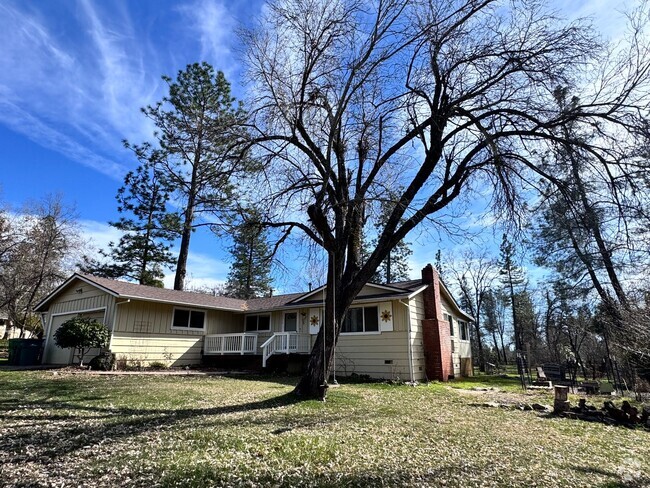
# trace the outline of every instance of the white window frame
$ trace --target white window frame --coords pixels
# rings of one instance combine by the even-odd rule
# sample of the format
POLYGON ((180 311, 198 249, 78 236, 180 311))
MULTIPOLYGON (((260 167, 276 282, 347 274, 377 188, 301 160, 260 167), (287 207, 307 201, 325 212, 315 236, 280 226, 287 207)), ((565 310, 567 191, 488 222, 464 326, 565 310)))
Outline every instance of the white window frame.
POLYGON ((244 329, 244 333, 267 333, 272 332, 273 328, 271 313, 263 313, 261 314, 249 314, 245 316, 244 329), (269 328, 264 330, 259 330, 259 317, 262 316, 269 317, 269 328), (257 330, 247 330, 246 324, 249 317, 257 317, 257 330))
POLYGON ((200 332, 205 332, 206 330, 207 311, 202 309, 181 307, 173 307, 173 310, 171 322, 171 330, 195 331, 200 332), (188 325, 185 327, 178 327, 174 326, 174 321, 176 310, 181 310, 190 312, 190 315, 188 317, 188 325), (203 313, 203 323, 202 328, 194 328, 189 326, 189 322, 191 318, 191 312, 199 312, 203 313))
POLYGON ((300 324, 299 320, 300 314, 298 310, 294 310, 296 311, 287 311, 283 312, 282 329, 283 332, 293 332, 298 333, 300 328, 300 324), (294 331, 287 331, 285 327, 286 325, 286 316, 290 314, 295 314, 296 316, 296 330, 294 331))
POLYGON ((371 304, 367 305, 362 305, 350 307, 347 311, 360 308, 362 309, 369 308, 375 308, 377 311, 377 317, 378 331, 365 331, 365 312, 366 311, 362 312, 363 324, 364 331, 360 332, 343 332, 341 327, 341 335, 351 335, 349 336, 358 335, 377 335, 381 334, 381 325, 379 317, 379 311, 380 307, 379 304, 371 304))

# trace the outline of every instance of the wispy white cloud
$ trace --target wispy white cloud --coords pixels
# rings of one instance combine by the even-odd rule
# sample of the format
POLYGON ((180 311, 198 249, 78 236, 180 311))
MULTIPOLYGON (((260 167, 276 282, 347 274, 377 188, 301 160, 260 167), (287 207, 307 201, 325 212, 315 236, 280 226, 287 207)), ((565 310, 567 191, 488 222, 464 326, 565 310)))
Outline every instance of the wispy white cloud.
POLYGON ((224 72, 229 80, 233 77, 238 69, 238 64, 233 55, 231 47, 235 32, 237 22, 223 2, 215 0, 197 0, 179 9, 188 20, 192 29, 198 33, 201 46, 201 60, 211 63, 218 69, 224 72))
POLYGON ((627 19, 624 12, 628 11, 638 3, 628 0, 616 2, 609 0, 556 0, 555 7, 564 15, 570 19, 587 18, 604 38, 614 41, 619 40, 625 30, 627 19))
POLYGON ((129 11, 130 5, 79 0, 74 4, 41 4, 7 0, 0 3, 0 44, 3 50, 0 60, 0 84, 3 112, 0 116, 0 122, 40 144, 60 152, 71 159, 119 179, 134 162, 121 146, 122 138, 137 142, 152 139, 153 123, 141 114, 139 108, 161 99, 167 89, 160 74, 174 74, 179 67, 174 59, 192 60, 193 52, 200 48, 202 58, 212 63, 230 76, 237 72, 238 65, 231 50, 237 22, 228 10, 235 7, 216 0, 190 0, 176 9, 182 13, 170 24, 158 24, 186 40, 191 39, 191 45, 170 39, 169 44, 152 41, 149 36, 156 21, 156 5, 151 12, 151 18, 136 17, 129 11))
POLYGON ((125 155, 121 146, 122 138, 133 138, 136 142, 152 136, 152 124, 139 113, 139 107, 153 101, 159 95, 158 70, 155 75, 148 74, 143 65, 144 54, 134 37, 128 17, 123 13, 101 13, 89 2, 83 1, 78 26, 73 16, 62 7, 60 13, 75 32, 75 37, 65 36, 54 21, 32 5, 8 1, 0 4, 0 43, 3 47, 3 54, 0 58, 0 86, 2 101, 1 123, 46 147, 59 152, 71 159, 119 179, 129 165, 122 162, 125 155))
POLYGON ((86 219, 79 220, 79 225, 81 229, 81 238, 86 242, 85 251, 90 255, 96 255, 97 250, 107 248, 110 242, 118 242, 122 234, 121 232, 107 223, 86 219))
POLYGON ((74 161, 80 162, 100 172, 112 177, 119 178, 123 170, 121 165, 98 154, 88 147, 81 144, 65 134, 48 125, 10 101, 11 97, 7 93, 6 87, 0 86, 0 122, 16 132, 35 140, 44 147, 60 153, 74 161))

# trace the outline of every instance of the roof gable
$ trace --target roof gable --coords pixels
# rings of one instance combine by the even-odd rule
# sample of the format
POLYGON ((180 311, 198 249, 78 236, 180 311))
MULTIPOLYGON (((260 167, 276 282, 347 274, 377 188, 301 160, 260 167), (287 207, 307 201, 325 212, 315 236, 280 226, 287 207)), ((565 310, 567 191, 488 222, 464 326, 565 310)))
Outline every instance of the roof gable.
POLYGON ((109 294, 113 296, 118 296, 115 292, 88 279, 85 276, 75 273, 67 279, 44 298, 34 307, 34 311, 37 312, 47 310, 46 305, 65 292, 77 281, 81 281, 109 294))
POLYGON ((75 273, 35 307, 36 312, 46 309, 46 305, 64 292, 75 279, 81 280, 115 297, 190 306, 211 309, 227 310, 240 312, 246 310, 246 304, 244 300, 185 291, 172 290, 142 285, 116 280, 75 273))
POLYGON ((443 282, 440 280, 440 286, 441 294, 445 296, 447 302, 452 305, 455 311, 470 321, 474 321, 473 317, 462 309, 457 302, 454 297, 443 282))
MULTIPOLYGON (((373 296, 384 297, 389 297, 392 295, 404 295, 404 293, 410 291, 410 285, 417 283, 422 284, 419 280, 408 281, 408 286, 396 286, 396 284, 386 284, 366 283, 363 289, 374 289, 376 293, 360 293, 357 297, 357 299, 366 298, 373 296)), ((297 305, 304 302, 309 303, 313 303, 314 299, 310 300, 309 299, 321 293, 326 289, 326 285, 323 285, 309 292, 299 295, 289 303, 297 305)))

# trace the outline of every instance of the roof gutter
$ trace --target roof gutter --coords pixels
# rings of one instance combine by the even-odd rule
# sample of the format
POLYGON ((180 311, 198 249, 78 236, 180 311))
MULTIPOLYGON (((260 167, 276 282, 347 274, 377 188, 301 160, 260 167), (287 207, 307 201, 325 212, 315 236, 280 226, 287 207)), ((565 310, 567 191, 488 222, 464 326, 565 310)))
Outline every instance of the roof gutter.
POLYGON ((407 298, 410 300, 411 299, 423 291, 429 286, 427 285, 425 285, 421 287, 412 292, 407 298))

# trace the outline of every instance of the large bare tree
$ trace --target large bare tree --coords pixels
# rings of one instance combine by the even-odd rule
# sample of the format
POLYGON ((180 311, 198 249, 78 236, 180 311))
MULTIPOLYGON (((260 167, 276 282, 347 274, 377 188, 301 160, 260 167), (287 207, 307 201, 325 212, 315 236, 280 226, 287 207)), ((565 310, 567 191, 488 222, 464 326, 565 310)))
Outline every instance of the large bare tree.
POLYGON ((0 310, 6 314, 13 325, 21 330, 21 337, 26 328, 37 332, 40 328, 40 322, 33 312, 35 305, 65 279, 77 257, 74 252, 80 248, 79 231, 74 212, 62 202, 59 196, 46 196, 40 201, 27 206, 19 213, 13 213, 7 210, 0 212, 0 310))
POLYGON ((474 317, 473 326, 474 330, 475 346, 478 352, 479 367, 481 371, 485 371, 485 361, 482 317, 484 313, 484 304, 487 294, 490 290, 493 283, 498 277, 499 271, 496 261, 485 250, 479 251, 469 249, 464 251, 458 259, 454 259, 449 267, 451 276, 460 291, 461 305, 474 317))
MULTIPOLYGON (((537 159, 554 143, 581 144, 564 138, 560 128, 570 119, 601 127, 603 141, 617 128, 619 137, 636 122, 639 89, 646 87, 648 66, 643 50, 615 60, 604 58, 601 44, 585 23, 567 23, 547 12, 542 1, 442 0, 434 2, 413 0, 277 0, 269 3, 257 28, 244 33, 252 107, 251 130, 260 153, 267 156, 265 206, 277 212, 269 224, 289 230, 300 229, 328 253, 326 314, 306 371, 295 391, 307 397, 324 397, 342 319, 354 298, 395 245, 424 221, 435 222, 439 213, 472 187, 492 188, 492 206, 511 214, 518 207, 518 191, 526 182, 547 176, 537 159), (398 185, 404 189, 395 196, 393 209, 366 261, 360 260, 360 241, 366 213, 398 185), (552 100, 556 86, 579 86, 583 94, 580 103, 568 110, 559 110, 552 100)), ((596 154, 604 153, 604 143, 587 148, 596 154)))

